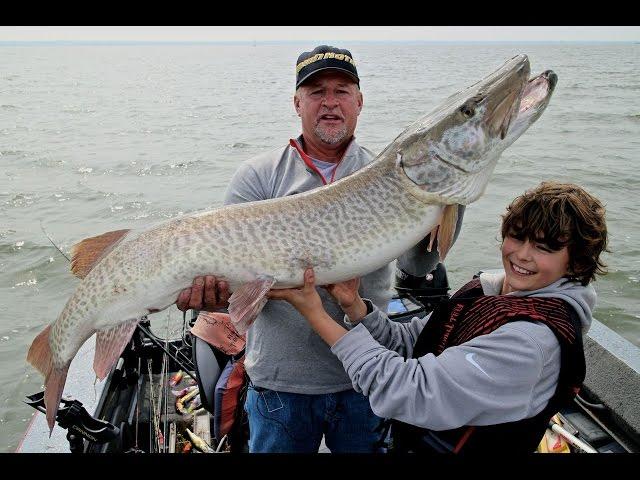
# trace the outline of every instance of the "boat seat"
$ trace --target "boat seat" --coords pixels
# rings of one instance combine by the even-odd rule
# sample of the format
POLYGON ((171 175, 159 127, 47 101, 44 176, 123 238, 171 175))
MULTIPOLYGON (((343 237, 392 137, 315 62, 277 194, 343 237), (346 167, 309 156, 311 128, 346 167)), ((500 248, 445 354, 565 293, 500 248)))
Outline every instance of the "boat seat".
POLYGON ((199 337, 194 335, 193 340, 192 356, 202 405, 212 416, 215 412, 215 392, 216 384, 224 368, 231 357, 217 349, 199 337))

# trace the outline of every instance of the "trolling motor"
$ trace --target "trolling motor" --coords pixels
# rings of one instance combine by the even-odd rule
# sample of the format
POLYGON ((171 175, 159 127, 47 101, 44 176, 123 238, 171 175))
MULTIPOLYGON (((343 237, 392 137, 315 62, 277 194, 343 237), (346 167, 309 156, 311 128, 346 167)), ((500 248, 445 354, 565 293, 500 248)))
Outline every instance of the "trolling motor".
POLYGON ((395 282, 395 287, 400 297, 408 297, 413 300, 417 300, 419 304, 423 305, 425 309, 425 313, 429 313, 441 299, 448 298, 450 289, 446 269, 443 263, 438 263, 435 269, 425 276, 414 276, 396 267, 395 282))
MULTIPOLYGON (((64 405, 59 409, 56 416, 56 421, 60 427, 69 430, 66 437, 70 445, 70 451, 73 453, 83 453, 84 449, 84 440, 99 444, 106 443, 116 438, 120 433, 120 429, 107 421, 96 419, 89 414, 80 401, 69 398, 62 398, 60 402, 64 405)), ((45 414, 46 414, 46 408, 44 402, 44 391, 28 396, 27 397, 26 404, 45 414)))

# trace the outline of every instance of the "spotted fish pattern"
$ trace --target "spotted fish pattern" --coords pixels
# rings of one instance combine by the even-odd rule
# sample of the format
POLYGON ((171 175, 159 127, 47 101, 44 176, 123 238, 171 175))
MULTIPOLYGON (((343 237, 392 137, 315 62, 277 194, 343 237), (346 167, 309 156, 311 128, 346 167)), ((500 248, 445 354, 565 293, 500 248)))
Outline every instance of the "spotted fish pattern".
POLYGON ((99 379, 105 377, 128 342, 141 316, 169 307, 196 276, 213 274, 229 283, 231 294, 229 312, 239 334, 248 328, 265 301, 264 294, 271 288, 286 288, 303 284, 303 270, 312 265, 319 285, 342 281, 375 271, 415 245, 430 232, 437 233, 441 256, 452 238, 456 219, 446 213, 457 210, 457 203, 468 204, 480 196, 505 144, 498 139, 517 110, 530 71, 527 57, 521 54, 474 86, 446 100, 442 106, 407 128, 368 166, 332 184, 308 192, 270 200, 233 205, 175 218, 142 231, 117 232, 117 240, 93 262, 86 262, 84 277, 57 319, 35 338, 26 358, 45 375, 47 419, 52 430, 68 367, 80 347, 91 335, 98 333, 94 369, 99 379), (438 175, 423 175, 423 171, 442 173, 438 175), (463 147, 464 156, 456 152, 463 147))

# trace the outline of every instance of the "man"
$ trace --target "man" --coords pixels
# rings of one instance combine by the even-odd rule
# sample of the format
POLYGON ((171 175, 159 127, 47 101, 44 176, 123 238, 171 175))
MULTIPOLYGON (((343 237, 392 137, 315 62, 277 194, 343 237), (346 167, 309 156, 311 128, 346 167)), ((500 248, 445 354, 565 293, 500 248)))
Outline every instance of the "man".
MULTIPOLYGON (((317 452, 324 434, 327 447, 334 453, 375 452, 379 447, 382 420, 373 413, 366 398, 352 389, 351 381, 342 366, 319 336, 313 332, 302 316, 289 303, 269 301, 247 333, 245 365, 250 381, 245 407, 249 420, 249 452, 317 452)), ((353 173, 373 160, 374 154, 356 143, 354 134, 363 103, 355 61, 348 50, 323 45, 300 55, 297 62, 294 106, 301 120, 302 134, 287 145, 258 156, 242 164, 232 179, 225 197, 224 205, 282 197, 307 191, 330 183, 353 173)), ((226 306, 229 297, 228 286, 211 276, 196 278, 192 287, 183 291, 177 301, 178 308, 210 310, 226 306)), ((359 291, 384 311, 390 299, 391 266, 388 265, 363 277, 359 291)), ((425 276, 437 265, 438 257, 436 250, 426 252, 426 241, 422 242, 397 260, 403 275, 425 276)), ((328 293, 322 289, 320 293, 326 310, 337 323, 344 325, 344 313, 328 293)), ((464 210, 460 207, 456 237, 459 231, 464 210)))

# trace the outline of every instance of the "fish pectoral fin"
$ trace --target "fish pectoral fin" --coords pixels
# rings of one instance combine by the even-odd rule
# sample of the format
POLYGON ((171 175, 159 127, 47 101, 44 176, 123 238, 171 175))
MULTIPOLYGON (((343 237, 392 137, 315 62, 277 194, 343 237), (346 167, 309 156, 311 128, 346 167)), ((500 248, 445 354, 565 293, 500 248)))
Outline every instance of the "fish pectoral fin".
POLYGON ((437 224, 429 233, 429 243, 427 247, 427 251, 430 252, 432 251, 434 243, 438 233, 439 229, 439 224, 437 224))
POLYGON ((438 230, 437 239, 437 246, 441 262, 444 260, 454 240, 455 233, 458 215, 458 205, 456 204, 446 205, 446 206, 443 212, 438 230))
POLYGON ((85 239, 74 245, 71 250, 72 257, 71 262, 71 270, 73 274, 80 278, 84 278, 98 261, 111 251, 122 239, 130 230, 127 229, 108 232, 94 237, 85 239))
POLYGON ((276 282, 274 278, 269 276, 265 276, 248 283, 244 284, 239 288, 235 290, 229 299, 229 307, 228 309, 231 321, 239 335, 244 335, 267 302, 266 294, 276 282))
POLYGON ((101 380, 107 376, 110 370, 117 360, 130 340, 139 321, 138 319, 133 319, 106 330, 97 331, 95 353, 93 367, 97 377, 101 380))
POLYGON ((444 207, 441 211, 437 221, 435 225, 429 233, 429 243, 427 247, 427 252, 432 252, 435 243, 437 246, 436 240, 438 236, 439 232, 439 228, 441 223, 443 219, 445 209, 444 207))

